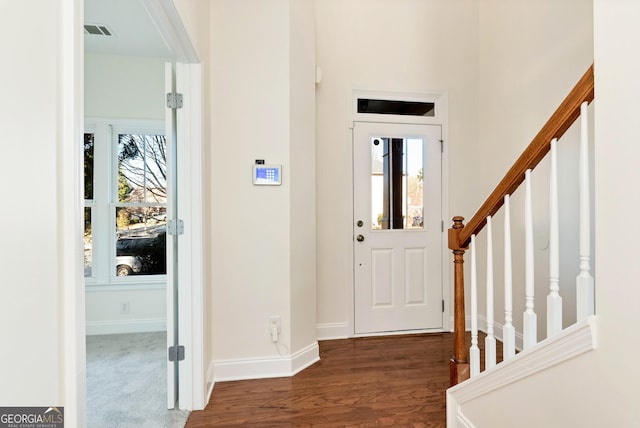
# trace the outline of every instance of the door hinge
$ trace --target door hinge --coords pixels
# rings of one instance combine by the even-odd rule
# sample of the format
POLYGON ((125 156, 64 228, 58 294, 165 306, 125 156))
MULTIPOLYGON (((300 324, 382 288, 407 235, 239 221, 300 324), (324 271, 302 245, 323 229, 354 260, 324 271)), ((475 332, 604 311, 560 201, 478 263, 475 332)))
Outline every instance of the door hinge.
POLYGON ((183 94, 172 92, 166 94, 167 106, 168 108, 177 109, 179 109, 183 107, 183 94))
POLYGON ((176 346, 172 346, 168 348, 168 360, 172 362, 177 361, 183 361, 185 358, 185 347, 180 345, 176 346))
POLYGON ((170 235, 178 236, 179 235, 184 234, 184 224, 183 220, 179 219, 170 219, 167 223, 167 233, 170 235))
POLYGON ((443 298, 442 303, 442 311, 444 314, 445 310, 445 302, 443 298))
POLYGON ((441 144, 441 153, 445 152, 444 151, 444 146, 443 148, 444 142, 443 140, 439 140, 441 144))
POLYGON ((441 220, 441 232, 444 232, 444 220, 441 220))

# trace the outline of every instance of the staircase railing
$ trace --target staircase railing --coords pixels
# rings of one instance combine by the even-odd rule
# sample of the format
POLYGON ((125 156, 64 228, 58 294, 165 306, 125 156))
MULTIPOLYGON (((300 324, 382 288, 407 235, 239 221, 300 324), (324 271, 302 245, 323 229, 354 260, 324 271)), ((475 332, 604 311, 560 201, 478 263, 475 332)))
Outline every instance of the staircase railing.
MULTIPOLYGON (((465 226, 463 217, 453 217, 453 224, 448 233, 448 245, 454 257, 454 354, 450 362, 451 385, 454 385, 468 378, 472 373, 478 371, 477 318, 472 316, 472 363, 468 361, 465 334, 465 310, 464 255, 477 234, 489 224, 488 233, 491 226, 491 218, 505 205, 505 227, 509 223, 509 196, 525 181, 528 195, 525 204, 525 243, 527 261, 525 269, 526 299, 523 331, 525 348, 536 342, 536 319, 533 310, 533 245, 530 198, 529 174, 552 149, 556 143, 576 120, 581 117, 580 180, 580 237, 580 273, 577 280, 578 320, 593 314, 593 280, 589 271, 589 180, 586 113, 588 104, 594 99, 594 77, 592 64, 509 170, 501 181, 465 226)), ((555 148, 552 153, 551 183, 556 182, 556 187, 551 186, 550 255, 550 293, 548 297, 548 324, 550 333, 561 329, 562 318, 557 283, 557 174, 554 168, 555 148)), ((495 363, 495 339, 493 335, 493 290, 488 290, 486 368, 495 363)), ((504 351, 506 359, 514 353, 514 335, 511 317, 511 305, 506 298, 505 303, 504 351)), ((505 294, 510 299, 511 289, 510 278, 511 260, 505 248, 505 294)), ((477 289, 472 289, 471 304, 474 313, 477 300, 477 289)), ((492 266, 488 264, 487 284, 492 285, 492 266)), ((509 230, 505 228, 505 247, 510 247, 509 230)), ((472 266, 472 285, 477 278, 472 266)), ((488 234, 488 244, 492 240, 488 234)), ((473 256, 472 265, 476 262, 473 256)), ((492 256, 488 255, 489 263, 492 256)))

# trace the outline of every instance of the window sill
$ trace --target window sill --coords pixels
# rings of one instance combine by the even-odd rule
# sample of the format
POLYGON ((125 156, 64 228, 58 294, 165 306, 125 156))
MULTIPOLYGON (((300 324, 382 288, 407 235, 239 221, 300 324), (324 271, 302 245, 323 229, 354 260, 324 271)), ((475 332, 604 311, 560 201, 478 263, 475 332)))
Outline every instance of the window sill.
POLYGON ((157 276, 144 278, 142 277, 137 278, 133 277, 130 279, 112 280, 108 282, 101 282, 94 279, 85 279, 85 292, 110 291, 150 290, 166 289, 166 285, 167 279, 165 275, 161 275, 157 276))

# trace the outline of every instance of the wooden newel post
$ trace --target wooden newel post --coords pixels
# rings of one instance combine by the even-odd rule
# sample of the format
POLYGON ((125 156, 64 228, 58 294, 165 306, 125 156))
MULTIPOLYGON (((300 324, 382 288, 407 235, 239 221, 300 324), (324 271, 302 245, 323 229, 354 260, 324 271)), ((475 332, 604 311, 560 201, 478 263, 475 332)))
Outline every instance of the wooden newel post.
POLYGON ((465 336, 464 275, 464 253, 467 248, 462 246, 458 236, 463 227, 463 217, 457 216, 453 218, 453 225, 448 232, 448 246, 452 250, 454 257, 454 354, 450 362, 450 378, 451 386, 455 385, 469 378, 469 366, 465 336))

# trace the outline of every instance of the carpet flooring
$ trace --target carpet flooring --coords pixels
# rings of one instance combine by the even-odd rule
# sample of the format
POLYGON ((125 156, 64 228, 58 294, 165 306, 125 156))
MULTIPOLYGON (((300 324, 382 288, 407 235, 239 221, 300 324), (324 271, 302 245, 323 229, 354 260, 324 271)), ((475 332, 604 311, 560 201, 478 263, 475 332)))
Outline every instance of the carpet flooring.
POLYGON ((145 333, 87 336, 87 412, 88 428, 125 428, 134 427, 165 428, 183 427, 189 415, 188 411, 166 410, 167 395, 166 352, 166 332, 161 332, 145 333))

